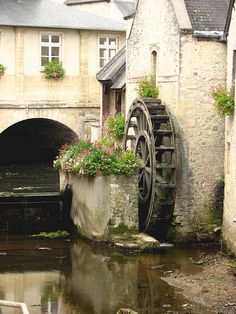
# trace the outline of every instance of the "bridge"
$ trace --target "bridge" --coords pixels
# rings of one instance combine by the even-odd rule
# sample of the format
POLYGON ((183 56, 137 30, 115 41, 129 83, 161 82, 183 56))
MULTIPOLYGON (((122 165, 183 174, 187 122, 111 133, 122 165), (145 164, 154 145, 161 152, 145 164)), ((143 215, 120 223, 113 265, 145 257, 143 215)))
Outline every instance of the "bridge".
POLYGON ((65 201, 64 196, 60 194, 59 183, 59 173, 53 169, 52 163, 58 152, 62 144, 71 142, 80 134, 81 128, 80 110, 77 108, 54 106, 55 107, 35 106, 30 108, 26 108, 22 106, 15 107, 8 106, 1 107, 0 140, 1 151, 0 158, 0 209, 1 213, 0 226, 0 230, 23 232, 48 231, 62 227, 62 220, 69 222, 68 212, 65 211, 62 205, 65 201))

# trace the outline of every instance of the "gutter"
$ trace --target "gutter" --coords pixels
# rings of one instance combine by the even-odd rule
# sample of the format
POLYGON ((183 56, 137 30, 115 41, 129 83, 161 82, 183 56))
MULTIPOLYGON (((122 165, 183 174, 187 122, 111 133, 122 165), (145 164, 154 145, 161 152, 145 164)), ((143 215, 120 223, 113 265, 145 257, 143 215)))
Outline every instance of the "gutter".
POLYGON ((225 31, 199 31, 195 30, 194 32, 193 30, 193 36, 195 37, 210 38, 222 41, 225 41, 224 32, 225 31))

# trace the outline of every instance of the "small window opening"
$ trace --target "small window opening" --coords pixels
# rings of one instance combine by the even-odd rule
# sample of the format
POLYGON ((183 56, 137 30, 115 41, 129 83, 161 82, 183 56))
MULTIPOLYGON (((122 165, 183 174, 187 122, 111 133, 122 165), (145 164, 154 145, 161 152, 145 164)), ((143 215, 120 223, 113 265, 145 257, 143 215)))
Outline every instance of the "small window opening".
POLYGON ((154 80, 155 84, 156 84, 157 68, 157 53, 156 51, 152 51, 151 58, 151 74, 154 80))

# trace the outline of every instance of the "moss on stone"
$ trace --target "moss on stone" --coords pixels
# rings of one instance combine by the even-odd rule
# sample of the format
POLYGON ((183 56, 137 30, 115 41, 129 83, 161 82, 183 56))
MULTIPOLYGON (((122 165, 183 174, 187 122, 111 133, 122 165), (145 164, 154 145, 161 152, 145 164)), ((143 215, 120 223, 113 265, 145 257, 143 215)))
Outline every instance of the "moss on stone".
POLYGON ((42 233, 32 235, 32 237, 48 238, 51 239, 60 238, 64 238, 69 236, 69 233, 66 231, 59 230, 55 232, 48 232, 50 233, 44 232, 40 232, 42 233))
POLYGON ((110 233, 113 234, 123 234, 128 236, 131 235, 139 233, 139 231, 135 228, 130 228, 126 225, 125 224, 121 224, 117 227, 110 228, 110 233))

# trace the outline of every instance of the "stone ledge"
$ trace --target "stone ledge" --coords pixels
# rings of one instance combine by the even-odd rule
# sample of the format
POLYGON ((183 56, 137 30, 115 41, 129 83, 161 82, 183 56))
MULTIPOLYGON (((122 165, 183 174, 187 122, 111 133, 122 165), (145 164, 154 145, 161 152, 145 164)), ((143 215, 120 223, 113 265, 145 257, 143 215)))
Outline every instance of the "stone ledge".
POLYGON ((143 233, 138 233, 132 235, 120 234, 112 235, 109 241, 113 246, 119 250, 128 252, 133 253, 147 252, 159 250, 160 246, 160 242, 154 238, 147 234, 143 233))

